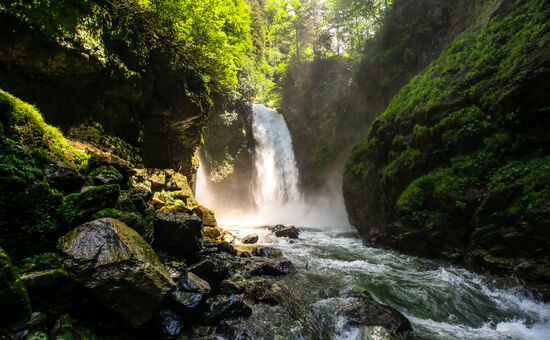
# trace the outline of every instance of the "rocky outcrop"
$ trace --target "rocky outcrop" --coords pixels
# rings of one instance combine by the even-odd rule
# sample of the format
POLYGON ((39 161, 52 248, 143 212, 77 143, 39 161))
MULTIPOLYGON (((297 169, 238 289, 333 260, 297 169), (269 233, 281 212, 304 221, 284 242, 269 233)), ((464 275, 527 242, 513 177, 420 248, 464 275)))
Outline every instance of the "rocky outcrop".
POLYGON ((549 142, 547 130, 550 123, 546 113, 550 104, 544 93, 549 92, 550 60, 547 46, 539 42, 549 38, 548 7, 536 1, 527 1, 519 3, 499 2, 486 10, 478 9, 468 30, 447 46, 438 58, 399 92, 382 116, 375 121, 366 138, 356 145, 347 166, 344 181, 344 193, 350 221, 359 231, 367 245, 389 247, 405 252, 425 256, 446 258, 475 268, 501 274, 514 274, 529 282, 547 285, 550 279, 548 268, 548 190, 549 142), (511 48, 518 53, 507 53, 511 48))
POLYGON ((215 195, 215 199, 220 207, 226 209, 236 209, 253 206, 252 187, 256 175, 253 160, 254 140, 252 126, 252 103, 241 100, 236 100, 231 103, 216 106, 211 114, 203 131, 204 144, 199 152, 202 165, 209 181, 208 185, 212 188, 211 192, 215 195), (238 203, 234 198, 239 197, 238 203))
POLYGON ((152 249, 136 232, 121 222, 113 219, 100 219, 79 226, 60 240, 60 250, 67 256, 66 267, 69 274, 75 281, 92 292, 97 299, 124 318, 133 326, 139 326, 150 320, 163 298, 175 285, 169 274, 152 249))
MULTIPOLYGON (((208 114, 207 93, 197 75, 188 69, 187 75, 180 69, 174 69, 170 54, 141 50, 142 53, 150 53, 146 63, 141 62, 128 45, 118 37, 100 33, 100 46, 80 45, 69 37, 50 37, 47 32, 29 26, 3 11, 0 16, 0 28, 5 33, 0 39, 0 86, 21 98, 38 104, 49 123, 59 127, 73 138, 89 142, 138 164, 143 163, 149 167, 178 168, 193 181, 196 168, 195 151, 200 142, 200 132, 208 114)), ((124 14, 112 12, 113 17, 124 14)), ((108 5, 107 11, 112 10, 108 5)))
POLYGON ((1 328, 10 331, 18 331, 26 327, 30 322, 32 312, 28 294, 24 285, 16 273, 11 260, 1 247, 0 250, 0 320, 2 320, 2 324, 1 328))

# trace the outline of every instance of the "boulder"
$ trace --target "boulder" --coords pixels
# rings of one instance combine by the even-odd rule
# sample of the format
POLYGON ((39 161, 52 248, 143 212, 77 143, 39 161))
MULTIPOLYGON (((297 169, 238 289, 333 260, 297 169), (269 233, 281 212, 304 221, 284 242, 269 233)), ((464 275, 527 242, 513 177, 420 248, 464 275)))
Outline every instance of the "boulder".
POLYGON ((22 275, 21 280, 24 284, 28 292, 33 310, 36 311, 57 314, 67 313, 73 305, 78 294, 78 289, 74 281, 70 279, 69 274, 63 269, 57 269, 49 270, 27 273, 22 275))
POLYGON ((213 287, 217 287, 219 283, 229 276, 229 271, 227 263, 222 259, 216 256, 211 256, 188 268, 188 271, 196 275, 205 280, 213 287))
POLYGON ((100 301, 128 321, 132 326, 137 327, 150 320, 164 296, 175 287, 175 284, 151 247, 133 230, 118 220, 107 218, 97 220, 81 225, 60 239, 59 248, 68 258, 65 263, 67 271, 74 280, 87 289, 100 301))
POLYGON ((206 241, 213 243, 219 242, 221 238, 221 233, 219 229, 215 227, 204 226, 202 230, 203 234, 204 237, 206 241))
POLYGON ((95 213, 102 210, 115 207, 120 193, 120 186, 115 184, 116 185, 107 185, 95 187, 92 187, 79 194, 73 194, 69 195, 64 198, 64 203, 68 219, 73 226, 90 220, 95 213))
POLYGON ((217 222, 214 215, 214 212, 203 206, 199 205, 194 209, 193 208, 193 212, 202 219, 205 226, 213 227, 217 227, 217 222))
POLYGON ((231 295, 230 297, 220 296, 215 297, 208 300, 207 304, 206 323, 213 324, 220 320, 227 319, 242 317, 249 317, 252 313, 252 309, 238 298, 236 295, 231 295))
POLYGON ((271 231, 278 237, 286 237, 290 239, 298 239, 299 235, 299 231, 296 227, 292 226, 286 226, 278 225, 271 231))
POLYGON ((365 292, 364 294, 350 294, 349 301, 339 312, 339 314, 347 317, 347 323, 351 326, 380 326, 392 331, 402 338, 407 338, 412 331, 412 327, 408 319, 398 311, 391 307, 377 302, 372 297, 369 293, 365 292))
POLYGON ((235 237, 234 235, 227 231, 224 231, 221 236, 222 241, 232 244, 234 243, 236 238, 235 237))
POLYGON ((2 325, 2 329, 10 331, 17 331, 27 326, 30 322, 32 312, 29 297, 24 285, 17 275, 10 258, 4 250, 0 247, 0 318, 2 325))
POLYGON ((76 170, 65 164, 49 164, 44 169, 44 174, 50 186, 67 192, 76 192, 80 190, 82 186, 87 185, 87 178, 80 175, 76 170))
POLYGON ((246 236, 240 241, 244 244, 254 244, 258 242, 259 238, 258 234, 251 234, 246 236))
POLYGON ((254 256, 272 258, 278 258, 282 257, 282 251, 279 249, 268 247, 257 247, 252 250, 252 255, 254 256))
POLYGON ((245 281, 244 290, 245 296, 250 299, 254 300, 256 302, 267 303, 273 305, 278 303, 278 295, 280 290, 279 286, 272 281, 264 278, 258 278, 254 279, 245 281))
POLYGON ((257 263, 253 265, 250 271, 250 275, 255 276, 269 275, 270 276, 281 276, 298 273, 294 266, 290 260, 283 260, 279 261, 275 260, 270 260, 257 263))
POLYGON ((201 232, 203 225, 200 218, 184 213, 160 213, 155 216, 154 225, 154 245, 159 248, 164 250, 173 256, 182 259, 192 259, 196 257, 196 253, 202 248, 202 236, 201 232))

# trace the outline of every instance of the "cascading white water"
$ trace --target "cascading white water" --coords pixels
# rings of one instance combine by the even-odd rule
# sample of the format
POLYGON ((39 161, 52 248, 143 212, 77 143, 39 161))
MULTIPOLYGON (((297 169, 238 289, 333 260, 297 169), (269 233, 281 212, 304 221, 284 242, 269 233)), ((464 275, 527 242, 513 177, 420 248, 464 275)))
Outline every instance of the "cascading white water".
POLYGON ((254 104, 253 111, 253 134, 256 142, 255 153, 255 165, 257 174, 254 195, 254 199, 258 207, 270 206, 272 207, 281 206, 288 203, 297 203, 302 201, 302 197, 299 186, 299 174, 294 155, 291 136, 283 116, 276 111, 260 104, 254 104))
MULTIPOLYGON (((198 171, 196 197, 198 202, 215 211, 218 222, 223 225, 255 226, 277 224, 289 224, 312 227, 348 226, 347 217, 340 185, 325 188, 326 194, 304 199, 299 186, 299 171, 297 167, 290 133, 283 116, 276 111, 260 104, 253 104, 253 133, 255 141, 254 163, 256 176, 251 178, 253 190, 251 194, 254 202, 254 206, 247 206, 248 199, 243 199, 243 204, 228 201, 234 198, 226 193, 220 196, 210 178, 206 169, 201 165, 198 171)), ((341 183, 336 174, 334 183, 341 183)), ((202 165, 202 156, 199 152, 199 160, 202 165)), ((234 197, 237 202, 241 199, 234 197)))

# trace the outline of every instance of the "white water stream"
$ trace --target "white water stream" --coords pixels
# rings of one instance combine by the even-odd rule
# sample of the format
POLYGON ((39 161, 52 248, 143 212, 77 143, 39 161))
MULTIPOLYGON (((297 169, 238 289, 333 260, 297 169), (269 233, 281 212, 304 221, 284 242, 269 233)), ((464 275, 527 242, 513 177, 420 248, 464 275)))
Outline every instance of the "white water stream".
POLYGON ((343 301, 337 296, 340 290, 349 288, 369 290, 376 299, 397 309, 409 318, 418 339, 534 339, 550 339, 550 305, 536 300, 524 289, 507 280, 476 274, 447 263, 398 254, 392 251, 364 247, 359 237, 348 224, 340 188, 335 188, 332 196, 305 201, 299 189, 299 175, 294 157, 291 137, 283 117, 275 111, 260 105, 254 105, 253 133, 256 142, 255 163, 257 174, 253 193, 256 207, 245 213, 226 210, 223 203, 213 199, 212 187, 205 169, 200 167, 197 183, 197 200, 217 212, 216 216, 221 225, 240 237, 253 233, 259 233, 261 244, 272 245, 283 250, 285 256, 292 260, 298 270, 298 274, 281 278, 277 283, 292 294, 297 306, 301 308, 299 321, 288 313, 288 306, 256 305, 252 317, 244 321, 244 326, 255 339, 273 339, 275 334, 290 339, 309 339, 303 328, 304 319, 328 328, 334 339, 361 339, 360 330, 344 328, 341 320, 335 316, 335 309, 343 301), (275 237, 263 226, 280 223, 300 226, 303 232, 294 244, 275 237))

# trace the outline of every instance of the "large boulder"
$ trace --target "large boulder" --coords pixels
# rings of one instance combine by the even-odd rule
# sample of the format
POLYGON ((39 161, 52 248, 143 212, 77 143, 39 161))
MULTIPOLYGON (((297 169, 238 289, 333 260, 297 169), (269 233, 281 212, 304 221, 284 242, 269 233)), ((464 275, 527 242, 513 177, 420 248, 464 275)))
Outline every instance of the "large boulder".
POLYGON ((60 250, 69 258, 65 263, 67 271, 72 278, 84 287, 88 288, 97 299, 124 318, 134 327, 139 326, 151 319, 156 309, 165 295, 174 288, 175 284, 151 247, 133 230, 118 220, 107 218, 97 220, 81 225, 60 239, 60 250))
POLYGON ((29 297, 24 285, 19 278, 9 256, 0 247, 0 318, 2 326, 1 328, 10 331, 16 331, 21 329, 29 324, 32 312, 29 297))
POLYGON ((292 274, 296 274, 297 271, 293 264, 290 260, 282 259, 284 260, 271 260, 261 261, 251 266, 250 275, 255 276, 261 276, 265 275, 274 276, 282 276, 292 274))
POLYGON ((286 237, 292 239, 298 239, 299 235, 299 231, 296 227, 292 226, 277 225, 273 227, 269 227, 269 230, 273 232, 277 237, 286 237))
POLYGON ((201 232, 203 224, 200 218, 184 213, 160 213, 156 215, 154 223, 154 245, 157 247, 166 251, 173 256, 184 259, 190 259, 195 258, 196 254, 202 248, 202 236, 201 232))
POLYGON ((219 283, 229 276, 229 270, 228 266, 226 262, 221 256, 217 256, 214 254, 203 260, 189 267, 188 271, 194 274, 208 282, 212 287, 217 287, 219 283))
POLYGON ((391 307, 377 302, 368 292, 363 293, 346 292, 340 295, 347 295, 349 300, 339 313, 347 318, 347 323, 352 326, 380 326, 392 331, 404 339, 408 337, 412 331, 412 327, 409 320, 403 314, 391 307))

